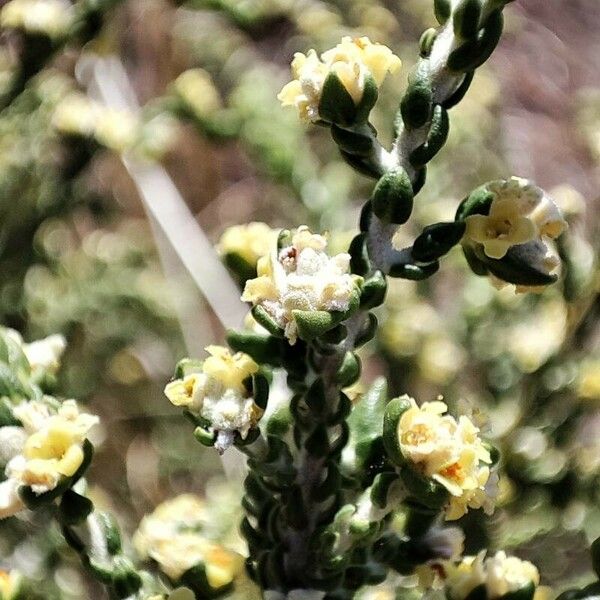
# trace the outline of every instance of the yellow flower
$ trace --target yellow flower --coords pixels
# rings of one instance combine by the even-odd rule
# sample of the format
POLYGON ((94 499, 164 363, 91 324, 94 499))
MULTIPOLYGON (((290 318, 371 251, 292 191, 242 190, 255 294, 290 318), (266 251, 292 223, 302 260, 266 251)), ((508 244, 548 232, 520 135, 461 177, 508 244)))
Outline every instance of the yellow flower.
POLYGON ((71 3, 65 0, 12 0, 2 8, 0 15, 0 23, 1 27, 19 28, 27 32, 44 34, 50 37, 58 37, 64 35, 68 30, 73 20, 73 9, 71 3))
POLYGON ((31 434, 25 443, 22 455, 15 457, 7 466, 7 472, 11 478, 17 479, 21 484, 30 486, 34 492, 40 494, 54 489, 62 478, 73 476, 84 460, 82 445, 89 431, 98 421, 97 417, 80 412, 75 401, 70 400, 63 403, 58 410, 57 414, 50 416, 39 430, 31 434))
POLYGON ((212 345, 205 348, 210 355, 204 362, 203 367, 203 371, 206 375, 219 381, 224 387, 236 390, 241 393, 245 392, 243 381, 250 376, 258 371, 258 366, 249 355, 239 352, 232 355, 229 350, 220 346, 212 345))
POLYGON ((201 373, 195 373, 169 383, 163 392, 174 405, 184 407, 206 419, 218 435, 215 446, 221 453, 233 443, 233 435, 237 430, 244 439, 250 429, 256 425, 263 412, 255 403, 243 384, 244 380, 258 371, 258 366, 247 354, 239 352, 232 355, 228 349, 220 346, 210 346, 205 349, 210 355, 203 363, 201 373))
POLYGON ((484 550, 475 557, 465 557, 458 563, 447 562, 443 564, 443 569, 447 594, 451 600, 464 600, 477 586, 485 586, 488 600, 496 600, 511 592, 515 592, 531 584, 537 587, 539 583, 539 572, 533 564, 515 557, 509 557, 501 550, 493 556, 486 558, 484 550))
POLYGON ((21 587, 22 581, 22 576, 17 570, 12 570, 9 572, 0 570, 0 600, 11 600, 16 597, 21 587))
POLYGON ((5 473, 6 479, 0 483, 0 518, 8 517, 23 509, 23 504, 18 493, 20 486, 30 486, 34 493, 41 494, 52 490, 65 478, 74 475, 84 460, 83 444, 90 430, 98 421, 97 417, 84 413, 80 413, 75 401, 69 400, 62 403, 56 412, 40 401, 25 402, 14 408, 14 414, 23 424, 20 445, 11 450, 12 456, 6 466, 5 473))
POLYGON ((357 38, 345 37, 336 47, 323 53, 320 59, 315 50, 309 50, 308 54, 296 53, 292 62, 291 68, 294 79, 283 87, 278 97, 283 106, 294 106, 298 111, 301 119, 307 121, 315 121, 319 119, 318 109, 324 83, 329 73, 335 73, 357 105, 362 99, 366 77, 372 76, 377 86, 381 85, 387 73, 393 73, 401 67, 401 60, 388 48, 381 44, 373 43, 366 37, 357 38))
POLYGON ((70 93, 57 105, 52 118, 52 125, 60 132, 66 134, 71 134, 83 136, 93 136, 101 108, 81 93, 70 93))
POLYGON ((491 508, 485 486, 490 478, 490 470, 487 465, 491 462, 490 454, 478 436, 479 430, 467 417, 461 416, 458 421, 448 414, 446 404, 440 401, 425 403, 420 407, 410 397, 411 407, 403 413, 398 423, 398 435, 402 454, 409 461, 424 475, 431 478, 447 489, 450 494, 446 515, 447 520, 457 519, 467 512, 468 508, 491 508))
POLYGON ((209 517, 203 500, 190 494, 184 494, 162 504, 150 515, 145 516, 132 539, 137 552, 144 559, 151 558, 157 562, 161 570, 176 582, 188 569, 199 564, 204 564, 209 584, 215 589, 230 584, 243 567, 243 560, 241 556, 204 537, 201 532, 209 517))
POLYGON ((124 152, 130 149, 135 143, 139 135, 140 123, 133 114, 127 111, 110 108, 103 108, 100 112, 98 116, 94 133, 97 141, 104 146, 116 152, 124 152))
POLYGON ((218 249, 221 255, 231 254, 235 254, 239 256, 252 266, 256 266, 259 259, 268 254, 271 247, 276 242, 277 234, 277 230, 272 229, 264 223, 258 222, 252 222, 246 225, 239 225, 230 227, 226 229, 220 239, 218 249))
POLYGON ((204 69, 190 69, 179 75, 173 84, 174 90, 180 97, 198 117, 205 117, 218 110, 222 107, 222 102, 219 94, 209 74, 204 69))
POLYGON ((577 393, 580 398, 595 400, 600 400, 600 360, 585 361, 580 368, 577 384, 577 393))
POLYGON ((297 338, 297 330, 293 315, 293 310, 322 311, 348 311, 351 297, 355 289, 355 283, 349 272, 350 255, 343 253, 330 258, 326 253, 327 241, 323 236, 311 233, 307 226, 300 226, 293 236, 291 245, 284 248, 276 255, 274 251, 258 261, 257 270, 258 278, 247 281, 241 300, 262 306, 276 323, 283 329, 291 345, 295 343, 297 338))
POLYGON ((494 259, 502 259, 511 247, 538 239, 548 238, 553 239, 559 236, 566 228, 566 224, 558 208, 551 198, 540 189, 526 180, 514 177, 507 181, 498 181, 488 184, 487 188, 494 196, 487 216, 478 214, 471 215, 466 218, 465 238, 482 244, 486 255, 494 259))

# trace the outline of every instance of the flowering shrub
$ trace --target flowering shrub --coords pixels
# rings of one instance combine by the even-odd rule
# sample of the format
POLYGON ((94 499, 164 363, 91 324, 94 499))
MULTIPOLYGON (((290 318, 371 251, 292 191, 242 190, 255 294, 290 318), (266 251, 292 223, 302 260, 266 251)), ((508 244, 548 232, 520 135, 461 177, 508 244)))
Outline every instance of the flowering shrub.
MULTIPOLYGON (((310 194, 331 199, 339 186, 339 171, 321 172, 297 148, 304 144, 296 124, 269 130, 268 122, 295 118, 329 133, 349 168, 374 181, 346 253, 339 232, 319 233, 298 221, 280 231, 258 222, 227 229, 217 248, 240 287, 240 299, 249 305, 245 329, 227 331, 227 346, 208 345, 205 357, 181 360, 163 394, 193 425, 193 439, 221 454, 239 451, 248 458, 244 486, 222 502, 238 505, 244 516, 186 494, 164 502, 143 518, 130 543, 87 481, 94 450, 107 426, 72 399, 62 399, 57 381, 65 340, 55 335, 28 344, 12 329, 0 333, 0 452, 4 477, 0 485, 0 519, 45 519, 56 524, 57 553, 71 547, 85 572, 113 598, 186 600, 233 596, 341 600, 392 589, 393 598, 414 593, 424 598, 444 593, 449 600, 531 600, 542 593, 538 568, 522 558, 484 549, 496 543, 485 516, 510 503, 514 489, 530 476, 554 502, 559 506, 575 471, 591 475, 575 494, 595 497, 597 443, 591 434, 584 452, 577 452, 573 431, 583 427, 577 410, 560 409, 562 394, 574 389, 581 400, 600 397, 593 356, 576 368, 560 364, 567 328, 575 320, 576 340, 587 323, 566 301, 576 286, 576 266, 563 235, 578 202, 562 203, 527 179, 512 177, 480 184, 455 208, 445 194, 441 201, 453 211, 425 211, 417 195, 428 187, 427 165, 443 148, 449 135, 450 112, 469 92, 477 70, 490 56, 501 38, 506 0, 435 0, 432 7, 439 26, 425 31, 395 118, 393 143, 386 149, 372 123, 385 77, 397 74, 402 62, 385 44, 346 35, 332 50, 294 54, 292 78, 276 97, 293 115, 245 98, 243 93, 222 94, 208 69, 192 68, 180 75, 148 111, 109 107, 66 84, 56 86, 34 79, 64 47, 92 41, 115 1, 10 0, 0 10, 0 24, 18 40, 19 59, 3 82, 2 105, 8 110, 34 94, 56 141, 72 152, 63 177, 72 180, 101 148, 118 155, 134 177, 170 152, 176 119, 191 121, 207 139, 239 138, 310 207, 310 194), (487 312, 495 319, 494 299, 509 304, 519 301, 478 281, 464 292, 472 301, 457 318, 470 356, 437 321, 429 279, 443 267, 452 273, 457 246, 466 260, 459 268, 516 292, 546 292, 523 322, 506 324, 500 352, 488 331, 478 329, 473 314, 487 312), (493 429, 467 399, 449 408, 439 391, 459 379, 468 361, 494 361, 487 381, 468 382, 491 404, 515 384, 515 364, 523 375, 542 375, 529 387, 545 391, 520 404, 504 396, 492 412, 493 429), (376 338, 393 369, 367 387, 360 382, 365 344, 376 338), (432 386, 415 398, 394 393, 418 369, 432 386), (243 541, 224 534, 238 518, 243 541), (565 291, 560 301, 550 295, 560 278, 565 291), (46 91, 61 97, 60 102, 43 100, 46 91), (538 427, 555 427, 550 441, 538 427)), ((72 325, 73 307, 49 306, 41 287, 64 295, 80 281, 98 284, 118 259, 84 235, 83 259, 41 231, 35 243, 63 255, 62 269, 52 264, 30 268, 21 297, 34 325, 45 318, 72 325)), ((147 301, 155 281, 137 275, 143 253, 122 251, 125 276, 116 275, 118 294, 100 290, 98 306, 83 312, 92 332, 108 297, 120 309, 139 298, 128 289, 141 285, 147 301)), ((34 598, 36 592, 26 573, 12 570, 0 573, 1 598, 34 598)), ((253 36, 259 20, 246 3, 207 2, 253 36)), ((263 3, 257 14, 294 15, 300 30, 311 30, 309 19, 284 2, 263 3)), ((120 350, 108 360, 111 373, 124 373, 133 356, 120 350)), ((598 582, 564 592, 564 600, 598 596, 598 582)), ((574 502, 562 514, 563 523, 582 523, 574 502)), ((164 363, 164 348, 155 344, 145 356, 164 363)), ((254 94, 262 93, 257 72, 246 73, 254 94)), ((381 6, 379 30, 392 15, 381 6)), ((595 571, 600 561, 597 543, 591 548, 595 571)), ((152 185, 139 185, 144 196, 152 185)), ((128 465, 128 478, 139 475, 128 465)))

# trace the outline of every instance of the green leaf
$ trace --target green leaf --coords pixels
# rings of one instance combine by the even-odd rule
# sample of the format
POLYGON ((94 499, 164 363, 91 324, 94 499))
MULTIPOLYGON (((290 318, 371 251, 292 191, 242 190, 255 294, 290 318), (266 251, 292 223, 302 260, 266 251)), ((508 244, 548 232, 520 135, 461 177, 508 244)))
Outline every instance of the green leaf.
POLYGON ((340 313, 324 311, 315 311, 293 310, 292 315, 296 323, 298 330, 298 336, 305 341, 311 341, 325 333, 338 324, 342 318, 340 313))
POLYGON ((464 600, 488 600, 487 592, 485 585, 479 585, 474 588, 465 598, 464 600))
POLYGON ((138 592, 142 585, 142 580, 140 576, 134 569, 134 567, 129 560, 124 557, 117 557, 116 561, 117 565, 113 573, 112 589, 116 597, 120 599, 129 598, 138 592))
POLYGON ((474 75, 474 71, 469 71, 465 73, 462 81, 458 87, 441 105, 444 109, 448 110, 455 106, 463 99, 471 85, 474 75))
POLYGON ((212 432, 203 427, 199 426, 194 429, 193 435, 199 443, 207 447, 213 447, 216 440, 217 434, 214 432, 212 432))
POLYGON ((418 236, 414 243, 412 251, 412 256, 416 261, 430 263, 440 258, 444 255, 462 239, 466 225, 464 221, 454 221, 454 222, 434 224, 426 227, 421 235, 418 236))
POLYGON ((251 264, 238 254, 234 253, 228 253, 223 256, 223 260, 225 264, 234 274, 238 276, 242 283, 248 280, 256 277, 256 266, 251 264))
POLYGON ((398 424, 402 414, 412 406, 410 399, 407 395, 392 399, 386 406, 383 421, 383 444, 390 460, 400 467, 406 462, 402 454, 398 434, 398 424))
POLYGON ((111 556, 114 556, 120 553, 122 549, 121 534, 117 523, 114 517, 110 514, 106 512, 99 512, 96 516, 103 532, 106 544, 106 549, 111 556))
POLYGON ((409 491, 413 502, 417 508, 422 507, 437 511, 441 510, 448 503, 449 492, 440 484, 416 471, 413 465, 408 464, 401 472, 401 477, 409 491))
POLYGON ((348 423, 350 427, 351 439, 356 449, 357 455, 362 453, 363 448, 371 443, 371 441, 380 436, 382 432, 383 418, 387 401, 387 383, 384 377, 380 377, 375 380, 368 390, 355 405, 348 419, 348 423))
POLYGON ((419 41, 420 55, 423 58, 427 58, 430 54, 434 43, 437 37, 437 30, 434 28, 429 28, 423 32, 419 41))
POLYGON ((256 405, 260 408, 264 410, 267 405, 269 394, 269 383, 264 374, 259 372, 252 376, 252 392, 256 405))
POLYGON ((592 544, 590 549, 593 568, 596 573, 600 578, 600 538, 597 538, 592 544))
POLYGON ((455 218, 456 221, 463 220, 467 217, 475 214, 488 215, 490 210, 491 204, 495 196, 488 188, 488 184, 485 184, 477 188, 462 201, 457 210, 455 218))
POLYGON ((535 583, 531 582, 529 584, 516 591, 510 592, 502 596, 500 600, 532 600, 535 594, 536 588, 535 583))
POLYGON ((352 273, 362 276, 367 274, 370 269, 370 261, 368 256, 367 243, 367 233, 361 233, 354 237, 351 243, 348 251, 351 257, 350 266, 352 273))
POLYGON ((419 265, 403 262, 395 264, 390 264, 388 273, 390 277, 401 278, 416 281, 420 281, 428 278, 434 274, 439 270, 439 262, 435 261, 430 264, 424 265, 419 265))
POLYGON ((262 306, 258 305, 252 308, 251 312, 255 320, 271 334, 276 337, 284 337, 284 330, 275 321, 265 309, 262 306))
POLYGON ((475 36, 479 29, 479 23, 481 12, 481 0, 459 0, 454 9, 453 16, 453 27, 456 34, 462 38, 471 38, 475 36))
POLYGON ((361 365, 359 357, 353 352, 347 351, 344 356, 342 363, 336 374, 336 382, 342 389, 349 386, 356 382, 360 375, 361 369, 361 365))
POLYGON ((402 224, 406 222, 410 216, 413 206, 413 188, 412 183, 404 168, 397 167, 387 172, 378 182, 371 196, 371 201, 373 212, 383 221, 396 224, 402 224))
POLYGON ((349 93, 336 73, 330 72, 326 78, 324 83, 318 109, 319 115, 325 122, 346 125, 350 125, 356 120, 357 112, 357 108, 352 97, 349 93))
POLYGON ((228 345, 236 352, 243 352, 249 355, 259 364, 267 364, 275 366, 280 366, 281 362, 281 347, 282 343, 280 339, 269 335, 251 332, 240 332, 233 330, 228 330, 226 336, 228 345))
POLYGON ((448 68, 452 71, 458 72, 471 71, 483 64, 490 56, 497 45, 501 37, 503 26, 503 16, 501 10, 497 10, 491 14, 483 28, 478 33, 476 37, 466 42, 450 53, 447 63, 448 68))
POLYGON ((387 289, 387 282, 385 277, 381 271, 377 270, 370 278, 365 281, 361 289, 360 304, 361 309, 366 310, 377 307, 383 303, 387 289))
POLYGON ((503 259, 493 259, 486 256, 482 249, 476 248, 476 252, 479 258, 494 275, 503 281, 517 285, 530 286, 540 286, 552 284, 557 281, 558 276, 547 272, 536 257, 536 254, 545 253, 542 247, 544 243, 538 239, 534 241, 511 247, 503 259))
POLYGON ((433 97, 432 85, 430 80, 428 59, 421 59, 417 66, 409 76, 409 84, 400 106, 403 122, 408 129, 417 129, 424 126, 429 120, 431 116, 433 97))
POLYGON ((434 10, 435 16, 438 22, 441 26, 447 21, 451 14, 451 4, 450 0, 434 0, 434 10))
POLYGON ((370 114, 378 99, 378 86, 370 73, 365 76, 364 81, 363 94, 361 99, 356 108, 356 122, 360 123, 364 123, 368 121, 370 114))
POLYGON ((411 164, 416 167, 420 167, 424 165, 432 159, 439 152, 446 142, 449 131, 449 120, 447 110, 440 105, 435 105, 433 111, 431 123, 426 142, 414 150, 409 157, 411 164))
POLYGON ((79 523, 86 519, 93 510, 93 503, 88 498, 77 493, 72 490, 67 490, 62 497, 59 508, 59 520, 65 525, 71 526, 79 523))

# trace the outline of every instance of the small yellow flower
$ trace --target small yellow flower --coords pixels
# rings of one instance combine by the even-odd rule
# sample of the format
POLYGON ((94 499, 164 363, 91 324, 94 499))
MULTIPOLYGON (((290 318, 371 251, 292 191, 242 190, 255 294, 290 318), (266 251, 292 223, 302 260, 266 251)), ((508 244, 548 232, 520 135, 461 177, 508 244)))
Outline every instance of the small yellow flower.
POLYGON ((256 266, 259 259, 268 254, 277 237, 277 230, 272 229, 264 223, 260 222, 252 222, 246 225, 239 225, 230 227, 225 230, 219 241, 218 248, 221 255, 231 254, 235 254, 239 256, 252 266, 256 266))
POLYGON ((204 69, 190 69, 179 75, 173 84, 174 90, 197 117, 205 117, 218 110, 222 107, 222 101, 218 92, 209 74, 204 69))
POLYGON ((55 109, 52 119, 53 126, 60 132, 64 134, 70 134, 91 137, 94 133, 101 107, 81 93, 71 93, 64 97, 55 109))
POLYGON ((199 410, 201 403, 203 392, 202 386, 203 382, 202 376, 198 374, 190 374, 182 379, 178 379, 168 383, 164 391, 166 396, 172 404, 176 406, 199 410))
POLYGON ((484 550, 475 557, 465 557, 458 563, 447 562, 442 564, 447 595, 452 600, 464 600, 477 586, 485 586, 488 600, 497 600, 509 593, 517 591, 531 584, 537 587, 539 583, 539 572, 533 564, 515 557, 509 557, 501 550, 494 555, 486 558, 484 550))
POLYGON ((14 414, 22 423, 19 447, 12 448, 12 456, 6 466, 5 473, 6 479, 0 483, 0 518, 8 517, 24 509, 18 493, 20 486, 29 486, 35 494, 41 494, 52 490, 65 478, 74 475, 84 460, 83 444, 90 430, 98 421, 97 417, 84 413, 80 413, 75 401, 69 400, 62 403, 56 412, 41 401, 26 402, 14 408, 14 414))
POLYGON ((293 315, 293 310, 318 311, 343 311, 348 310, 352 294, 355 290, 355 282, 349 272, 350 255, 344 253, 331 257, 326 253, 327 241, 323 236, 311 233, 307 226, 302 226, 293 234, 291 245, 282 249, 277 256, 274 252, 260 259, 257 265, 258 278, 247 281, 242 297, 243 301, 262 306, 276 323, 283 329, 291 345, 297 340, 297 330, 293 315))
POLYGON ((526 180, 514 177, 507 181, 498 181, 488 184, 488 190, 494 195, 488 215, 473 214, 466 218, 465 238, 482 244, 486 255, 494 259, 502 259, 511 247, 538 239, 546 238, 555 239, 565 230, 566 224, 558 208, 551 198, 540 189, 526 180))
POLYGON ((243 560, 241 556, 204 537, 201 531, 209 518, 203 500, 189 493, 163 503, 152 514, 145 516, 132 539, 137 552, 144 559, 150 558, 156 561, 162 571, 176 582, 188 569, 199 564, 204 565, 209 584, 214 588, 219 588, 230 584, 243 567, 243 560))
POLYGON ((366 37, 357 38, 345 37, 336 47, 323 53, 320 59, 315 50, 309 50, 308 54, 296 53, 291 66, 294 79, 283 87, 278 97, 283 106, 294 106, 298 111, 301 119, 307 121, 315 121, 319 119, 318 109, 324 84, 329 72, 336 74, 356 104, 359 104, 362 99, 366 76, 372 76, 377 86, 381 85, 387 73, 394 73, 401 67, 401 61, 390 49, 381 44, 373 43, 366 37))
POLYGON ((263 412, 255 403, 242 382, 258 371, 258 365, 247 354, 239 352, 232 355, 228 349, 220 346, 210 346, 206 348, 210 356, 202 363, 202 372, 191 374, 171 382, 165 388, 164 393, 174 405, 184 407, 207 420, 218 435, 215 446, 221 453, 234 442, 233 434, 237 431, 244 439, 250 428, 254 427, 262 416, 263 412))
POLYGON ((73 476, 84 460, 82 445, 89 431, 98 421, 97 417, 83 413, 79 413, 78 407, 74 401, 65 401, 59 409, 57 414, 50 416, 42 428, 31 434, 25 443, 22 455, 14 458, 7 466, 7 471, 11 477, 17 478, 21 484, 30 486, 34 492, 40 494, 55 488, 62 478, 73 476))
POLYGON ((433 479, 448 490, 450 498, 446 513, 446 520, 454 520, 465 514, 469 508, 491 507, 486 489, 490 475, 489 465, 491 461, 490 454, 478 436, 479 430, 467 417, 461 416, 458 421, 448 414, 446 404, 440 401, 425 403, 420 407, 410 397, 411 407, 403 413, 398 423, 398 435, 402 454, 409 461, 424 475, 433 479))
POLYGON ((589 400, 600 400, 600 360, 592 360, 590 361, 585 361, 581 366, 577 381, 577 393, 579 397, 589 400))
POLYGON ((124 152, 132 148, 138 138, 140 131, 140 123, 133 114, 127 111, 110 108, 103 108, 99 113, 94 133, 97 141, 104 146, 116 152, 124 152))

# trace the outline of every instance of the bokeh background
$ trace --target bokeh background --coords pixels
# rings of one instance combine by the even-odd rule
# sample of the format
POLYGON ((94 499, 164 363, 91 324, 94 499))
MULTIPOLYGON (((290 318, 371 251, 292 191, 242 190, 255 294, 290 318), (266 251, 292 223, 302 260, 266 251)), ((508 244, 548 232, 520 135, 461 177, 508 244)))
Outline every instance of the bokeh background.
MULTIPOLYGON (((422 30, 435 24, 429 0, 149 0, 57 2, 57 11, 38 20, 5 16, 12 2, 2 1, 0 70, 0 320, 32 340, 55 333, 65 334, 69 345, 53 386, 57 394, 81 399, 103 422, 90 479, 98 502, 115 511, 125 531, 133 532, 142 516, 165 499, 182 492, 218 495, 225 505, 234 507, 240 462, 229 456, 225 466, 234 482, 223 487, 221 460, 195 443, 189 425, 161 394, 178 360, 224 338, 225 327, 240 324, 245 310, 237 301, 238 280, 223 267, 207 242, 215 244, 228 226, 261 220, 273 227, 306 225, 329 232, 332 248, 341 252, 353 236, 360 208, 374 184, 344 165, 324 129, 305 127, 276 101, 294 51, 331 48, 342 35, 366 35, 391 47, 404 60, 403 72, 387 79, 373 120, 383 140, 390 143, 393 118, 422 30)), ((426 282, 393 281, 381 314, 379 336, 363 350, 363 383, 351 391, 357 401, 377 376, 388 376, 393 393, 408 393, 423 401, 441 394, 452 407, 476 412, 486 432, 504 451, 498 511, 491 519, 472 514, 464 521, 468 549, 504 548, 537 562, 545 582, 559 589, 588 579, 587 541, 600 534, 600 279, 598 274, 600 174, 600 18, 597 0, 517 0, 507 8, 506 33, 491 60, 478 72, 468 96, 451 114, 450 140, 429 169, 428 184, 417 198, 414 224, 401 233, 408 237, 435 220, 452 219, 459 201, 482 182, 512 174, 530 178, 553 194, 571 225, 559 244, 566 266, 560 283, 539 296, 519 297, 469 273, 458 248, 449 255, 438 274, 426 282)), ((19 556, 29 576, 48 582, 48 593, 67 598, 101 598, 54 535, 36 521, 0 522, 0 553, 7 561, 19 556), (23 532, 34 537, 23 545, 23 532)), ((221 518, 234 520, 234 509, 221 518)))

